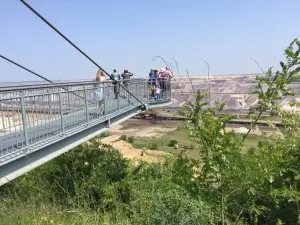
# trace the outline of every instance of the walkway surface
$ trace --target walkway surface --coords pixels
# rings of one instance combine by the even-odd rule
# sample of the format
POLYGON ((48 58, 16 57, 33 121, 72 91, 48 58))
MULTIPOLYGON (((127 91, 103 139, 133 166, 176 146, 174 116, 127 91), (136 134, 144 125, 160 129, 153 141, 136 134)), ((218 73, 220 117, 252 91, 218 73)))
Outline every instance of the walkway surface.
MULTIPOLYGON (((101 103, 95 94, 99 87, 92 82, 60 84, 52 85, 39 85, 8 88, 0 88, 0 171, 5 166, 21 158, 28 157, 33 153, 52 146, 56 143, 63 142, 71 137, 75 140, 80 139, 85 140, 104 131, 113 124, 117 124, 135 115, 146 108, 165 106, 171 104, 171 91, 165 92, 163 98, 158 101, 151 98, 147 80, 143 79, 133 79, 128 86, 128 89, 131 94, 121 88, 119 95, 115 96, 114 91, 114 85, 110 82, 105 83, 103 90, 104 99, 101 103), (88 136, 83 138, 79 134, 87 130, 90 132, 88 136), (94 129, 92 133, 90 129, 94 129)), ((4 175, 0 173, 0 178, 4 175)))

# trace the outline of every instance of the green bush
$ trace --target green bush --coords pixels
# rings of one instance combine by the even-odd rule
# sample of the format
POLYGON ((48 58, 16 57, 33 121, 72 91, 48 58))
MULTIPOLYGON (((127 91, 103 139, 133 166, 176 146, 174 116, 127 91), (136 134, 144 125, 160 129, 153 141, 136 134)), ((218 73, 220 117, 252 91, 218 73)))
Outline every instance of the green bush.
POLYGON ((119 139, 119 140, 126 141, 127 141, 127 136, 126 135, 122 135, 119 139))
POLYGON ((134 148, 139 149, 147 148, 147 145, 146 145, 142 143, 134 143, 133 146, 134 148))
POLYGON ((150 143, 149 145, 149 149, 152 150, 158 150, 158 144, 156 143, 150 143))
POLYGON ((199 224, 210 224, 209 217, 211 210, 199 197, 193 197, 186 191, 178 186, 164 180, 148 183, 149 190, 137 190, 138 199, 132 202, 131 207, 132 216, 131 217, 134 224, 141 224, 156 225, 158 224, 173 225, 184 224, 182 225, 199 224))
POLYGON ((178 141, 176 140, 170 140, 169 144, 167 145, 170 147, 174 147, 177 143, 178 145, 178 141))
MULTIPOLYGON (((175 157, 170 157, 163 163, 149 163, 142 162, 136 165, 125 160, 120 153, 109 146, 103 146, 99 150, 99 143, 93 142, 78 147, 6 185, 0 187, 0 224, 69 224, 154 224, 251 224, 257 225, 268 224, 276 224, 294 225, 299 224, 300 212, 299 208, 300 202, 300 118, 297 112, 278 111, 283 125, 280 136, 261 136, 258 145, 247 148, 244 142, 250 132, 240 135, 225 129, 226 123, 234 117, 220 114, 226 103, 219 103, 211 107, 206 107, 209 103, 201 101, 207 97, 198 91, 194 102, 186 102, 185 113, 191 123, 189 135, 191 142, 201 146, 199 150, 200 159, 196 158, 192 159, 184 156, 183 152, 175 157), (69 209, 73 213, 61 213, 69 209)), ((281 96, 293 95, 294 91, 286 87, 300 69, 300 42, 296 39, 292 44, 299 46, 296 52, 290 45, 285 51, 287 62, 281 62, 282 70, 274 74, 270 68, 265 75, 257 78, 257 92, 260 100, 258 105, 250 110, 254 126, 266 110, 282 109, 276 105, 281 96)), ((149 143, 149 149, 156 150, 161 143, 149 143)), ((173 146, 178 143, 171 139, 169 144, 173 146)), ((119 140, 128 140, 124 134, 119 140)), ((185 150, 190 146, 184 146, 185 150)))
POLYGON ((109 131, 106 131, 102 133, 101 132, 100 137, 104 138, 105 137, 109 137, 110 135, 109 131))
POLYGON ((89 145, 82 145, 75 148, 66 154, 59 157, 15 181, 6 186, 0 188, 0 193, 7 197, 13 193, 22 201, 26 201, 29 199, 37 203, 47 201, 54 202, 65 207, 76 207, 80 206, 86 209, 103 209, 111 206, 106 202, 106 187, 116 182, 120 182, 126 177, 128 164, 119 152, 113 149, 109 146, 105 146, 100 151, 98 142, 93 142, 89 145))
POLYGON ((132 144, 134 143, 135 138, 133 136, 129 136, 131 137, 128 137, 128 142, 132 144))

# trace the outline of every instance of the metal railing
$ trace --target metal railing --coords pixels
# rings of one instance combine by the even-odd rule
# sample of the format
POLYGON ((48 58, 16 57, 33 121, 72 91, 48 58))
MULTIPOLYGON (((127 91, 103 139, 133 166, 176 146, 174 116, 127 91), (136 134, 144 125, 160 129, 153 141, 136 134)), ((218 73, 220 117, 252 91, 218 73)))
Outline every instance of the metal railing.
POLYGON ((0 166, 35 151, 47 146, 102 122, 112 117, 141 106, 139 100, 145 104, 159 104, 171 101, 171 87, 170 82, 165 81, 166 87, 160 100, 155 99, 151 90, 151 83, 144 79, 122 80, 124 86, 137 98, 130 96, 126 90, 110 81, 100 83, 94 82, 48 84, 42 85, 28 85, 20 87, 14 87, 0 88, 0 166))

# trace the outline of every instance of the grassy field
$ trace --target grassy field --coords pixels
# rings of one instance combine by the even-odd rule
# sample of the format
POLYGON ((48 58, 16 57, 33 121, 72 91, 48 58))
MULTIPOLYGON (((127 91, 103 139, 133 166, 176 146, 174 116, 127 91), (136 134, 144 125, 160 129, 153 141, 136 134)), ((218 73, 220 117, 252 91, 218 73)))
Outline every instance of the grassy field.
MULTIPOLYGON (((160 110, 156 110, 159 115, 163 115, 167 116, 165 115, 174 116, 178 116, 180 115, 178 110, 166 109, 162 109, 160 110)), ((281 118, 278 116, 261 116, 260 120, 264 120, 268 121, 266 120, 273 121, 281 121, 281 118)), ((250 116, 248 115, 232 115, 237 117, 235 118, 237 119, 250 119, 250 116)), ((228 115, 230 115, 229 113, 228 115)))
MULTIPOLYGON (((174 131, 166 133, 164 136, 157 138, 135 138, 133 145, 136 148, 142 149, 152 147, 153 143, 157 143, 157 150, 164 151, 164 152, 173 153, 177 154, 184 150, 186 150, 184 154, 187 156, 192 157, 199 157, 199 153, 200 147, 198 144, 194 143, 193 145, 193 149, 189 149, 189 148, 192 144, 188 137, 189 130, 185 129, 179 129, 174 131), (178 149, 174 149, 174 147, 169 147, 170 140, 177 140, 179 148, 178 149)), ((252 147, 256 146, 259 140, 259 136, 257 135, 251 135, 253 134, 249 135, 245 141, 245 146, 248 147, 252 147)))

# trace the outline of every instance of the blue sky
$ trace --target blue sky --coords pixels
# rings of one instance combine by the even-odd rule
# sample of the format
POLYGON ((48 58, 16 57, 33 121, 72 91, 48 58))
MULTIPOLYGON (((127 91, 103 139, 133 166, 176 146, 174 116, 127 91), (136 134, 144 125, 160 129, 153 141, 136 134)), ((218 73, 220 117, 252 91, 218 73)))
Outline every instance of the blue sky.
MULTIPOLYGON (((212 74, 230 74, 259 72, 259 68, 248 58, 253 57, 265 68, 272 66, 278 68, 278 63, 283 57, 283 51, 290 42, 296 37, 300 37, 299 20, 300 0, 185 0, 154 0, 150 1, 132 0, 112 0, 108 1, 92 0, 28 0, 26 1, 86 52, 107 71, 111 71, 115 68, 120 71, 128 67, 137 77, 147 76, 150 68, 159 68, 163 66, 160 60, 152 62, 152 58, 157 55, 161 55, 168 61, 172 61, 172 56, 178 61, 182 76, 188 68, 190 74, 195 76, 206 75, 207 69, 204 60, 209 62, 212 74)), ((97 68, 45 24, 21 3, 16 0, 0 0, 0 53, 41 74, 53 80, 65 80, 94 79, 97 68)), ((20 81, 39 80, 36 77, 0 59, 0 81, 20 81)))

